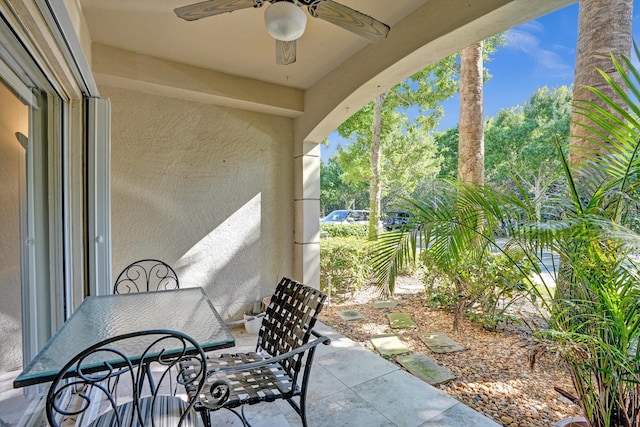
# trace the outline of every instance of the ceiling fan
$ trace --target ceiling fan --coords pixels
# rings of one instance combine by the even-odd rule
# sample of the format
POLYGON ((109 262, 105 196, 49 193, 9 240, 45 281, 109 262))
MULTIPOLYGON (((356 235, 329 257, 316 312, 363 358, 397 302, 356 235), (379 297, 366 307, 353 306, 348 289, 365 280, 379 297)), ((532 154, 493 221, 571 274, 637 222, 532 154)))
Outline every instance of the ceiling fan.
POLYGON ((367 15, 331 0, 209 0, 173 9, 177 16, 185 20, 190 21, 247 8, 260 8, 266 3, 271 3, 265 12, 265 25, 268 32, 276 41, 276 63, 283 65, 294 63, 296 59, 296 41, 304 32, 306 25, 306 15, 302 9, 304 5, 312 17, 321 19, 343 28, 367 39, 372 42, 376 42, 386 37, 390 29, 389 26, 367 15))

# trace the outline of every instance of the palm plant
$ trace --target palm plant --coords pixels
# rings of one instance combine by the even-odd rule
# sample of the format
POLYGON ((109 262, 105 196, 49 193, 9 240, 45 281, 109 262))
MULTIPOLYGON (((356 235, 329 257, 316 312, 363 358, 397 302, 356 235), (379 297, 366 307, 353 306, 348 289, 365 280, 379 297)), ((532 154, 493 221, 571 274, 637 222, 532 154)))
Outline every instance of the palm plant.
POLYGON ((553 251, 560 258, 560 269, 553 269, 553 283, 544 283, 542 289, 529 280, 531 296, 541 303, 546 323, 533 331, 537 342, 532 360, 539 356, 541 351, 554 353, 562 358, 569 369, 577 395, 576 401, 593 427, 640 426, 640 354, 637 347, 640 334, 640 281, 636 260, 640 238, 633 226, 640 200, 638 196, 639 174, 640 109, 635 100, 640 99, 640 73, 627 57, 623 57, 622 62, 612 59, 628 90, 617 84, 606 73, 601 73, 616 94, 616 100, 591 87, 606 108, 591 102, 578 102, 579 112, 589 120, 587 127, 601 151, 590 153, 589 160, 578 167, 572 168, 560 148, 557 153, 563 166, 566 192, 550 201, 549 212, 561 212, 551 221, 539 222, 532 202, 516 180, 516 193, 502 192, 488 188, 453 184, 430 202, 407 201, 408 208, 416 215, 412 229, 381 235, 375 247, 374 268, 379 285, 388 292, 393 292, 396 275, 405 264, 422 256, 446 271, 469 257, 480 261, 491 249, 502 252, 519 269, 514 250, 522 251, 531 262, 542 266, 542 251, 553 251), (503 224, 508 225, 511 238, 506 246, 499 246, 494 237, 496 230, 503 224))

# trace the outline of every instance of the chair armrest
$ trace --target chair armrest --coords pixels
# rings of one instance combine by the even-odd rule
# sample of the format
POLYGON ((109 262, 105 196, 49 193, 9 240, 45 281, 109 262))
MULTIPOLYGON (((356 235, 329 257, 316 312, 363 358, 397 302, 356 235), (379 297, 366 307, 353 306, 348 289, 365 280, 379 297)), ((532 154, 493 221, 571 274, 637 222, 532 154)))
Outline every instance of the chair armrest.
POLYGON ((218 372, 239 371, 253 369, 268 365, 269 364, 287 359, 297 354, 306 352, 308 350, 315 347, 320 344, 330 345, 331 341, 328 337, 320 335, 318 338, 303 345, 294 350, 278 356, 268 358, 262 361, 239 365, 227 366, 208 371, 206 375, 208 377, 218 372))
MULTIPOLYGON (((314 330, 311 330, 311 334, 318 338, 322 337, 322 335, 318 332, 314 330)), ((324 343, 325 345, 329 345, 331 343, 330 339, 329 341, 324 343)))

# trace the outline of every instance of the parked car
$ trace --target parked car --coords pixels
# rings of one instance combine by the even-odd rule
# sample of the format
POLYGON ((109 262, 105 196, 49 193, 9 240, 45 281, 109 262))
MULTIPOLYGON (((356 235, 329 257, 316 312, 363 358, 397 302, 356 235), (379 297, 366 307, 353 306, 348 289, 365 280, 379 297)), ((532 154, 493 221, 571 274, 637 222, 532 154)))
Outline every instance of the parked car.
POLYGON ((343 224, 364 224, 368 223, 369 217, 369 210, 335 210, 330 213, 319 221, 322 223, 343 224))
POLYGON ((387 213, 383 221, 383 226, 386 231, 391 231, 399 229, 411 222, 415 215, 412 213, 404 211, 395 211, 387 213))

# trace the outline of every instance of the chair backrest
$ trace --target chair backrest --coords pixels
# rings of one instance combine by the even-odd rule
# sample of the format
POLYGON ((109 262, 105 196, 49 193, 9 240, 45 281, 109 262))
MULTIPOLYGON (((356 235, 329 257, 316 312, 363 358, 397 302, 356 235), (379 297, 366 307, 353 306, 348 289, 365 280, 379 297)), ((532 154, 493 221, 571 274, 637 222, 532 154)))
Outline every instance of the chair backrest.
POLYGON ((199 417, 192 408, 195 404, 206 374, 206 356, 200 345, 189 336, 178 331, 162 330, 147 330, 117 336, 92 345, 75 356, 62 368, 50 386, 46 402, 47 419, 52 426, 66 425, 70 422, 79 422, 81 426, 93 421, 98 425, 139 426, 158 425, 159 421, 167 425, 186 425, 199 417), (195 397, 187 402, 171 394, 177 384, 182 384, 196 388, 195 397), (186 379, 180 374, 179 363, 188 359, 194 375, 186 379))
POLYGON ((179 283, 177 275, 173 268, 161 260, 153 259, 143 259, 130 264, 119 274, 115 282, 113 292, 115 294, 132 293, 153 291, 175 289, 179 289, 179 283))
MULTIPOLYGON (((326 295, 320 291, 287 278, 283 278, 277 286, 268 306, 258 335, 257 352, 265 352, 274 357, 296 349, 308 342, 313 328, 326 299, 326 295)), ((301 366, 304 353, 300 353, 282 362, 282 366, 294 379, 294 384, 301 366)))

